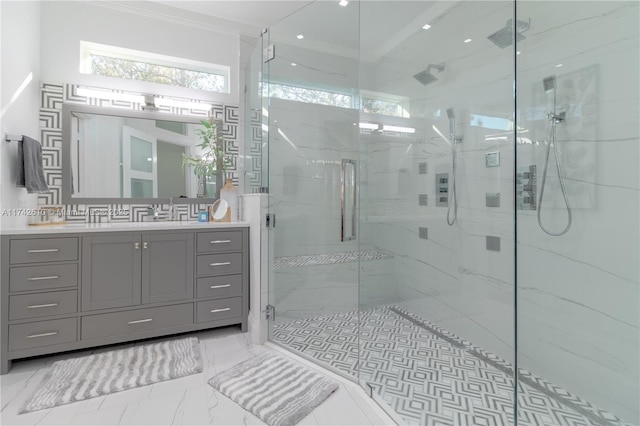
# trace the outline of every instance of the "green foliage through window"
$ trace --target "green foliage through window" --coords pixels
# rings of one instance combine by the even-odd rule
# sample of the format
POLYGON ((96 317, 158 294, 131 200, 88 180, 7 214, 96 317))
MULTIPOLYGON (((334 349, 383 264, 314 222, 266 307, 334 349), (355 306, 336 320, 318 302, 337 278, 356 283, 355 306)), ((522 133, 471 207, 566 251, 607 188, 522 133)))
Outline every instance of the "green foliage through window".
POLYGON ((338 93, 300 87, 279 84, 269 83, 270 96, 276 98, 294 101, 309 103, 332 106, 346 108, 352 108, 352 96, 342 93, 338 93))
POLYGON ((222 75, 148 63, 106 56, 98 55, 92 53, 90 56, 91 62, 91 74, 98 75, 163 84, 180 87, 218 92, 226 92, 226 77, 222 75))

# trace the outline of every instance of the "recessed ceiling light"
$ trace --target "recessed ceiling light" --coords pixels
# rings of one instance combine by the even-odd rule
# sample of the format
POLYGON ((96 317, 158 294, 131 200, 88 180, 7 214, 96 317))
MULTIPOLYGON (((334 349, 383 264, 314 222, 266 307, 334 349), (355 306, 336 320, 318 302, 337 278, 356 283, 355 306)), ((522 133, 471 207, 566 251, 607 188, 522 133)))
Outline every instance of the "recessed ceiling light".
POLYGON ((304 37, 304 35, 303 34, 299 34, 295 37, 297 37, 297 39, 303 39, 304 37))
POLYGON ((519 55, 522 53, 521 51, 517 51, 516 54, 519 55))
POLYGON ((472 41, 472 39, 470 38, 467 39, 466 40, 465 38, 464 43, 468 43, 472 41))
POLYGON ((429 24, 425 24, 422 28, 426 30, 427 30, 431 28, 431 25, 429 24))
POLYGON ((350 1, 344 0, 340 0, 339 5, 343 7, 347 6, 349 2, 350 1))
POLYGON ((563 67, 563 64, 561 63, 559 64, 558 64, 554 67, 558 68, 563 67))
POLYGON ((294 62, 292 62, 291 65, 292 66, 294 67, 298 65, 294 62))

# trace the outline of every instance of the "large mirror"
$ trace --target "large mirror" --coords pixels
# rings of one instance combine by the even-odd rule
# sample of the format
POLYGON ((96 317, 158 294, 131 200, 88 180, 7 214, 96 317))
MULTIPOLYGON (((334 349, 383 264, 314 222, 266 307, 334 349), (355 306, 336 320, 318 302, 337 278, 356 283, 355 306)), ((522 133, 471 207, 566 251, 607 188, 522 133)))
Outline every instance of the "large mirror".
MULTIPOLYGON (((69 104, 64 104, 62 117, 63 143, 63 182, 62 199, 65 204, 102 203, 160 203, 174 197, 176 203, 203 203, 217 198, 216 193, 222 185, 223 174, 210 178, 197 178, 189 167, 182 169, 182 153, 196 157, 202 153, 196 145, 201 142, 195 130, 203 128, 200 117, 178 116, 149 111, 136 111, 69 104)), ((219 136, 222 122, 217 122, 219 136)))

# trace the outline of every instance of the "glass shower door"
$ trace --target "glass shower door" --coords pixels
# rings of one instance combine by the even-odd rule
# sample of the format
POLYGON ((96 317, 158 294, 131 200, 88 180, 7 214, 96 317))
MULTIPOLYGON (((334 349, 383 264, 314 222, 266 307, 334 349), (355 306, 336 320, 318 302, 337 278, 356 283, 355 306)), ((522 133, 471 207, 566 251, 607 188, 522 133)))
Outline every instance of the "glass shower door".
POLYGON ((360 147, 361 173, 360 247, 377 255, 360 263, 360 382, 399 424, 514 425, 515 384, 514 379, 515 344, 514 331, 514 224, 512 171, 514 166, 513 109, 514 49, 511 26, 514 10, 513 2, 382 2, 363 2, 361 6, 361 80, 362 99, 360 147), (383 37, 395 26, 393 37, 383 37))
POLYGON ((268 141, 269 183, 269 210, 275 225, 271 231, 270 258, 269 302, 275 312, 270 323, 270 340, 346 374, 352 373, 357 366, 358 244, 356 175, 358 166, 358 112, 355 108, 358 72, 358 59, 326 53, 327 46, 339 51, 349 47, 357 54, 357 3, 350 4, 341 14, 342 25, 337 26, 338 30, 330 32, 315 18, 320 15, 326 16, 338 6, 332 2, 314 2, 268 30, 263 82, 268 103, 262 112, 266 120, 263 131, 268 141))

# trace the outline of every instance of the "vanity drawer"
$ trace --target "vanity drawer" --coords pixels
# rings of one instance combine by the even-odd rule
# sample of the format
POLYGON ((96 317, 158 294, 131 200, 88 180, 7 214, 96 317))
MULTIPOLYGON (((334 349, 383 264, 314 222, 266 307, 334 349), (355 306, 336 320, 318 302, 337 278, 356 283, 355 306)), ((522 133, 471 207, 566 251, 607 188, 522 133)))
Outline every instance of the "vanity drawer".
POLYGON ((76 290, 63 291, 42 293, 9 296, 9 319, 12 320, 34 318, 55 315, 77 313, 77 300, 78 296, 76 290))
POLYGON ((37 239, 11 240, 10 247, 10 264, 65 261, 74 261, 78 259, 78 238, 43 238, 37 239))
POLYGON ((81 336, 81 340, 88 340, 113 336, 139 333, 193 324, 193 303, 142 309, 104 314, 92 315, 82 317, 81 336))
POLYGON ((218 231, 214 232, 201 232, 197 234, 197 252, 208 253, 238 251, 242 250, 242 231, 218 231))
POLYGON ((77 340, 77 318, 68 318, 64 319, 36 322, 9 326, 9 341, 8 346, 10 351, 21 350, 44 346, 54 345, 73 342, 77 340))
POLYGON ((200 278, 197 279, 196 292, 198 298, 211 297, 225 297, 238 296, 242 294, 242 287, 243 275, 239 274, 240 275, 231 275, 200 278))
POLYGON ((196 315, 196 322, 200 323, 242 316, 242 297, 236 297, 234 298, 218 299, 209 301, 197 302, 196 315))
POLYGON ((197 264, 196 268, 198 276, 209 275, 223 275, 241 273, 242 271, 242 263, 243 259, 242 253, 224 253, 226 254, 206 255, 201 255, 197 256, 197 264))
POLYGON ((63 264, 59 265, 48 265, 10 268, 10 291, 13 292, 33 290, 45 290, 66 287, 77 287, 78 283, 78 268, 77 264, 63 264))

